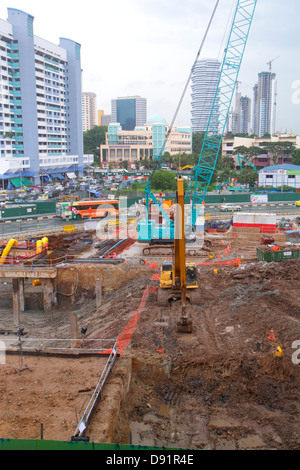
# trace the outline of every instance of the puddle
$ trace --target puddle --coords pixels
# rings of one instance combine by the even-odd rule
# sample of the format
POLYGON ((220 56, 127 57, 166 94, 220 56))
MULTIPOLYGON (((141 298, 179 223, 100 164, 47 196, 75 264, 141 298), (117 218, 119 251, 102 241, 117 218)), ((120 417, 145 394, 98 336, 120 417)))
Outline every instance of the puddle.
POLYGON ((153 430, 152 425, 148 423, 138 422, 131 422, 130 427, 130 443, 131 445, 140 446, 154 446, 154 440, 151 436, 153 435, 153 430))

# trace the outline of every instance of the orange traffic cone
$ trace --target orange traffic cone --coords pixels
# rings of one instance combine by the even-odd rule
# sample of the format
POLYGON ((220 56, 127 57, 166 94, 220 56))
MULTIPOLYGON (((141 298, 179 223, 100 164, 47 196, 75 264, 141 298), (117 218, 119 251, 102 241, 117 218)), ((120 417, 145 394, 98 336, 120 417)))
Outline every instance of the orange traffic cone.
POLYGON ((271 332, 269 337, 267 338, 271 341, 277 340, 276 339, 274 335, 273 329, 271 329, 271 332))
POLYGON ((224 255, 227 255, 228 253, 226 249, 225 248, 224 255))
POLYGON ((219 253, 218 258, 219 259, 221 259, 221 255, 219 253))

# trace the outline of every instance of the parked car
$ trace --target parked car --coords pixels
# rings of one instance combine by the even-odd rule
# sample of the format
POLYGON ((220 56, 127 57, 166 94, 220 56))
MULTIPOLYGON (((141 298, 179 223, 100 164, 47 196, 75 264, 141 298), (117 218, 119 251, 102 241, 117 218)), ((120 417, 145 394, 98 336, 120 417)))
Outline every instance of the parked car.
POLYGON ((60 191, 56 189, 52 189, 48 191, 48 197, 51 198, 55 198, 59 196, 60 195, 60 191))
POLYGON ((228 204, 223 204, 220 206, 220 210, 223 212, 230 212, 241 211, 241 206, 233 204, 227 203, 228 204))

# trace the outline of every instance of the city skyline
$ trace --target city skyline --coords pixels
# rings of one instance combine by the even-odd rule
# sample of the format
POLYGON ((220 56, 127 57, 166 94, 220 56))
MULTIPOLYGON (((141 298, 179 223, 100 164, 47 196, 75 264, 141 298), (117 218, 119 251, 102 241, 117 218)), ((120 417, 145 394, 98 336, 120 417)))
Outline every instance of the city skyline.
MULTIPOLYGON (((58 38, 62 35, 80 43, 82 48, 82 68, 83 90, 97 93, 98 109, 103 109, 109 115, 111 100, 119 96, 141 95, 147 98, 149 115, 162 114, 168 122, 172 121, 176 109, 212 12, 213 5, 203 1, 188 0, 182 4, 176 1, 169 1, 130 0, 126 3, 116 0, 100 6, 93 1, 86 2, 84 8, 76 7, 70 12, 69 8, 53 0, 52 9, 46 11, 42 4, 36 0, 8 1, 0 9, 0 18, 7 20, 7 7, 19 8, 35 17, 35 34, 47 38, 54 43, 58 43, 58 38), (96 35, 99 25, 101 33, 96 35), (90 10, 96 11, 92 16, 90 10)), ((297 36, 297 19, 300 13, 300 5, 298 0, 292 0, 281 9, 278 1, 265 0, 258 2, 239 77, 241 94, 252 98, 252 90, 259 72, 268 70, 268 62, 276 58, 271 66, 278 79, 277 131, 300 133, 300 91, 300 64, 299 58, 300 42, 297 36)), ((219 6, 201 56, 202 59, 211 58, 222 60, 226 24, 230 24, 229 18, 231 2, 223 0, 219 6)), ((177 118, 176 125, 191 125, 190 103, 191 99, 191 87, 189 87, 177 118)))

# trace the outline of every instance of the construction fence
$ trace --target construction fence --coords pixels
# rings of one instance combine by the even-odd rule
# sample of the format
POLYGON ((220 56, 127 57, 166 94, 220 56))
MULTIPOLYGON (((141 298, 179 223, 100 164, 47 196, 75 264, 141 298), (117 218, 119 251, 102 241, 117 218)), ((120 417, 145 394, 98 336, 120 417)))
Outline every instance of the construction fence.
POLYGON ((64 442, 60 441, 34 440, 1 439, 0 440, 0 450, 14 451, 19 450, 42 451, 48 451, 59 450, 64 451, 71 450, 69 451, 82 450, 89 451, 93 450, 98 451, 107 451, 111 452, 120 451, 129 451, 152 450, 158 451, 169 450, 176 450, 172 448, 154 447, 146 447, 129 445, 85 442, 76 441, 64 442))

